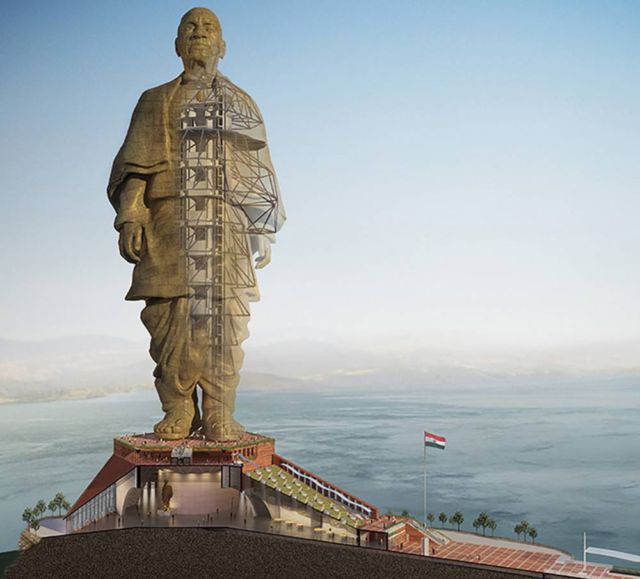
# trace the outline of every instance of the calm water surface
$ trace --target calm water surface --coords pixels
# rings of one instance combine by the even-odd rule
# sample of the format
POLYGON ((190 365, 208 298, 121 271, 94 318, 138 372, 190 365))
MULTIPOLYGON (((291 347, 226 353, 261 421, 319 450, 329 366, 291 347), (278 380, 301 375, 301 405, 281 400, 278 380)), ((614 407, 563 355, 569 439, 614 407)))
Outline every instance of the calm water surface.
MULTIPOLYGON (((511 391, 503 387, 422 389, 384 393, 346 392, 322 393, 240 392, 238 418, 251 429, 277 438, 277 452, 386 510, 408 510, 422 518, 422 456, 421 433, 425 429, 448 437, 446 451, 430 449, 428 457, 429 510, 436 513, 460 510, 465 514, 464 529, 472 530, 471 523, 480 510, 489 511, 499 524, 497 534, 513 537, 513 524, 525 518, 539 530, 538 540, 580 555, 582 530, 587 530, 592 545, 640 553, 640 384, 633 380, 574 385, 536 385, 511 391)), ((110 455, 113 436, 147 430, 160 416, 160 407, 152 390, 91 400, 0 406, 0 551, 13 549, 22 526, 21 511, 43 497, 47 501, 60 490, 73 502, 110 455)))

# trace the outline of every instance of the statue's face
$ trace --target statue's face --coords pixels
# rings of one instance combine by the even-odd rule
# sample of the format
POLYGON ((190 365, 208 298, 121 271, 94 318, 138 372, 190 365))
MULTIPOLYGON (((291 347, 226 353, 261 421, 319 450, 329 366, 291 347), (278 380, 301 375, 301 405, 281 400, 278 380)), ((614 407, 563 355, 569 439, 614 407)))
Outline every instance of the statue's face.
POLYGON ((188 11, 184 16, 179 26, 176 41, 176 51, 183 61, 188 60, 205 62, 218 59, 224 55, 224 45, 219 22, 214 14, 207 9, 198 8, 188 11))

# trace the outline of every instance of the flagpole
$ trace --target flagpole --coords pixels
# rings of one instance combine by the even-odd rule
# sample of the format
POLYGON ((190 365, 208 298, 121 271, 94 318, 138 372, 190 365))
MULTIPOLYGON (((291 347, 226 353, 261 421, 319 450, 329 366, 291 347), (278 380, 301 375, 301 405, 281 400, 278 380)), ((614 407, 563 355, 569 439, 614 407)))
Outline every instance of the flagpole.
POLYGON ((423 473, 424 477, 423 484, 423 513, 424 517, 423 521, 425 528, 427 525, 427 480, 426 449, 427 447, 425 438, 423 433, 423 455, 424 453, 423 462, 423 473))

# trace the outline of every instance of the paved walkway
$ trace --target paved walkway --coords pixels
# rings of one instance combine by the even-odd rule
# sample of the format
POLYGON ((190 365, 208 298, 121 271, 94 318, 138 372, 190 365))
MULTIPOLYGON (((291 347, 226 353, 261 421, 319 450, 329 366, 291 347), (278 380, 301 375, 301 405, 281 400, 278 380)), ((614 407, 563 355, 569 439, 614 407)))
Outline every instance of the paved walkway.
POLYGON ((486 536, 480 534, 457 531, 438 529, 443 534, 448 537, 453 541, 474 544, 489 545, 497 547, 501 547, 552 554, 560 556, 569 554, 566 552, 547 546, 529 542, 510 540, 505 538, 486 536))
MULTIPOLYGON (((588 564, 584 575, 582 563, 559 551, 546 547, 540 547, 535 545, 515 544, 510 542, 481 537, 484 541, 471 541, 453 540, 446 545, 435 547, 434 557, 527 571, 553 573, 560 575, 572 577, 605 578, 611 579, 625 577, 611 572, 609 566, 598 564, 588 564)), ((467 538, 466 534, 460 533, 455 533, 456 539, 467 538)), ((453 539, 454 533, 446 533, 453 539)))

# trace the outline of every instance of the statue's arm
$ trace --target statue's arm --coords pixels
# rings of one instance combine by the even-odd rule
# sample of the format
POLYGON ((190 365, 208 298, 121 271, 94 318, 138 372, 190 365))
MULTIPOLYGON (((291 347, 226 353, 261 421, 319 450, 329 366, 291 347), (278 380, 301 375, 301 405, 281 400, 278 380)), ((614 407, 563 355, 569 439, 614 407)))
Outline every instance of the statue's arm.
POLYGON ((146 179, 130 175, 125 181, 117 193, 117 197, 114 204, 117 212, 114 226, 119 232, 119 249, 123 258, 130 263, 139 263, 142 246, 144 231, 143 226, 147 212, 144 202, 144 195, 146 187, 146 179))
POLYGON ((255 268, 260 269, 270 264, 272 251, 271 246, 275 241, 275 233, 279 231, 286 218, 280 195, 279 189, 269 150, 264 120, 259 108, 250 95, 226 79, 230 84, 230 90, 244 105, 250 111, 249 115, 258 121, 249 129, 235 127, 231 130, 225 131, 223 135, 232 152, 241 152, 237 159, 232 153, 232 170, 226 174, 232 185, 232 189, 239 193, 237 204, 241 207, 249 222, 247 227, 251 253, 255 256, 255 268), (258 171, 261 184, 254 186, 250 185, 255 179, 258 171), (266 210, 265 201, 272 204, 271 210, 266 210))
POLYGON ((275 172, 272 162, 263 118, 255 102, 250 100, 260 116, 261 122, 259 126, 259 138, 262 146, 253 153, 260 162, 264 170, 271 174, 271 179, 269 180, 274 207, 269 220, 261 223, 264 228, 263 232, 250 234, 251 253, 256 255, 255 262, 256 269, 264 268, 271 262, 272 252, 271 245, 276 242, 276 232, 280 230, 286 218, 275 172))

